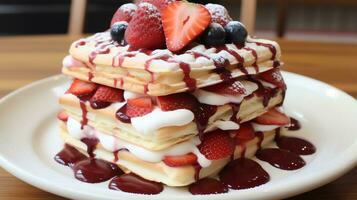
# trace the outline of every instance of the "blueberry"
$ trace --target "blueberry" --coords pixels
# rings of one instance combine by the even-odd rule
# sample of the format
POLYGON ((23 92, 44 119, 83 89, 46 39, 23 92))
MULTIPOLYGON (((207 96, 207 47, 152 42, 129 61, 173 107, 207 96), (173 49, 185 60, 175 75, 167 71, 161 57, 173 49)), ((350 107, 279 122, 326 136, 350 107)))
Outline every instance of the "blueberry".
POLYGON ((113 40, 116 41, 120 44, 124 44, 124 35, 126 30, 128 26, 128 23, 124 21, 120 21, 122 22, 117 22, 112 25, 110 33, 113 40))
POLYGON ((203 39, 204 44, 211 46, 217 46, 225 44, 225 42, 226 34, 224 29, 220 24, 216 23, 211 23, 210 25, 205 31, 202 36, 202 41, 203 39))
POLYGON ((228 43, 240 44, 244 44, 248 34, 246 29, 244 25, 241 23, 237 21, 231 21, 225 26, 225 30, 227 34, 226 41, 228 43))

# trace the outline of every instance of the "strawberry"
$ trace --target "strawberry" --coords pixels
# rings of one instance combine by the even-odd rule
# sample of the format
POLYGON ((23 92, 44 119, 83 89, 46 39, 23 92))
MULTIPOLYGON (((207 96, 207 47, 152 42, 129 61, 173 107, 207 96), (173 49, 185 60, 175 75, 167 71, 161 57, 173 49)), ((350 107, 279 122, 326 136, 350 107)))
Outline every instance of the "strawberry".
POLYGON ((141 0, 137 3, 139 4, 145 2, 149 3, 157 7, 158 10, 160 11, 166 8, 167 6, 168 5, 174 2, 176 0, 141 0))
POLYGON ((269 125, 281 125, 281 126, 290 124, 290 118, 283 113, 282 113, 275 108, 273 108, 269 110, 269 111, 262 115, 256 118, 254 121, 260 124, 269 125))
POLYGON ((137 7, 136 5, 131 3, 126 3, 128 4, 123 4, 123 5, 119 7, 113 16, 111 22, 111 27, 114 23, 122 21, 130 22, 134 14, 137 9, 137 7))
POLYGON ((197 156, 195 154, 191 153, 188 154, 180 156, 165 156, 163 160, 164 163, 169 166, 172 167, 184 166, 189 165, 195 164, 197 161, 197 156))
POLYGON ((224 94, 233 96, 246 94, 246 92, 247 92, 242 83, 236 80, 232 80, 234 81, 225 82, 218 84, 210 86, 201 89, 208 91, 216 93, 224 94))
POLYGON ((251 140, 255 138, 255 132, 251 124, 252 123, 247 122, 245 123, 240 124, 240 128, 237 130, 230 131, 235 135, 236 143, 237 144, 251 140))
POLYGON ((70 87, 67 91, 66 93, 70 93, 75 95, 77 96, 88 95, 94 92, 97 88, 97 84, 89 82, 86 82, 78 79, 74 79, 70 87))
POLYGON ((211 21, 211 16, 209 12, 203 5, 191 3, 184 1, 178 1, 168 5, 161 13, 163 26, 166 39, 166 44, 169 50, 174 51, 179 51, 188 44, 199 36, 209 25, 211 21))
POLYGON ((157 102, 162 111, 170 111, 180 109, 187 109, 193 111, 198 105, 198 103, 195 97, 188 93, 176 93, 178 94, 173 94, 165 96, 161 96, 157 97, 157 102))
POLYGON ((66 112, 64 110, 60 111, 57 115, 57 118, 62 121, 66 122, 68 120, 68 116, 66 112))
POLYGON ((90 100, 93 102, 112 102, 110 103, 119 102, 123 102, 124 100, 123 94, 123 90, 109 87, 107 86, 102 86, 101 84, 93 96, 90 100))
POLYGON ((128 100, 127 105, 126 115, 130 117, 140 117, 145 115, 151 112, 153 108, 152 102, 150 97, 138 97, 140 98, 130 99, 128 100))
POLYGON ((210 4, 206 4, 205 6, 208 10, 210 13, 212 18, 212 22, 217 23, 223 26, 224 27, 226 26, 228 22, 232 21, 232 18, 230 17, 228 12, 226 8, 223 6, 222 5, 209 3, 210 4))
POLYGON ((161 18, 159 10, 156 7, 149 3, 144 2, 139 4, 138 9, 130 22, 129 22, 127 30, 125 32, 125 40, 130 44, 131 48, 137 49, 141 48, 150 49, 157 49, 165 47, 165 38, 162 26, 161 18))
POLYGON ((258 79, 259 78, 276 86, 280 88, 285 89, 286 87, 282 76, 279 69, 275 68, 276 69, 273 69, 263 72, 258 75, 258 79))
POLYGON ((202 143, 198 146, 198 147, 200 151, 207 159, 212 160, 216 160, 220 159, 225 158, 232 155, 234 152, 235 148, 235 144, 234 142, 227 132, 218 129, 214 131, 206 133, 203 137, 202 143))

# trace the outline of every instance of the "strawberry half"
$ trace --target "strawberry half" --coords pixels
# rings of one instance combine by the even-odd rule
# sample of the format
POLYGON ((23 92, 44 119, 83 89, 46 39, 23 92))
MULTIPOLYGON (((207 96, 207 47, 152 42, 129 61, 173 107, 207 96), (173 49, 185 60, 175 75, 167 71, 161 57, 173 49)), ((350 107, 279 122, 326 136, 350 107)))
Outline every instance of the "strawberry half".
POLYGON ((198 103, 195 97, 188 93, 180 93, 176 94, 173 94, 165 96, 161 96, 157 97, 157 102, 162 111, 170 111, 180 109, 187 109, 193 111, 198 105, 198 103))
POLYGON ((136 49, 144 48, 145 49, 157 49, 165 47, 165 38, 162 25, 160 12, 155 6, 146 2, 138 4, 138 8, 130 22, 129 22, 127 30, 125 32, 125 40, 130 44, 131 48, 136 49))
POLYGON ((214 130, 216 131, 209 132, 204 134, 202 142, 198 147, 200 151, 207 159, 212 160, 216 160, 224 158, 231 156, 234 152, 235 148, 235 144, 233 140, 229 135, 227 132, 220 130, 214 130))
POLYGON ((109 87, 107 86, 99 86, 99 87, 93 96, 90 100, 90 101, 95 102, 112 102, 110 103, 119 102, 123 102, 124 100, 123 94, 123 90, 109 87))
POLYGON ((138 97, 140 98, 130 99, 128 100, 127 105, 126 115, 130 117, 140 117, 145 115, 151 112, 153 109, 152 101, 150 97, 138 97))
POLYGON ((283 113, 282 113, 275 108, 273 108, 269 110, 269 111, 262 115, 256 118, 254 121, 260 124, 269 125, 281 125, 281 126, 290 124, 290 118, 283 113))
POLYGON ((114 23, 122 21, 130 22, 134 14, 137 9, 137 7, 136 5, 131 3, 126 3, 128 4, 123 4, 123 5, 119 7, 113 16, 111 22, 111 27, 114 23))
POLYGON ((68 120, 68 116, 66 112, 64 110, 60 111, 57 115, 57 118, 62 121, 66 122, 68 120))
POLYGON ((230 131, 235 135, 236 143, 236 144, 240 144, 247 141, 251 140, 255 138, 255 132, 251 124, 252 123, 247 122, 245 123, 240 124, 240 128, 237 130, 230 131))
POLYGON ((97 88, 98 87, 97 84, 89 82, 86 82, 78 79, 74 79, 69 89, 68 89, 66 93, 70 93, 75 95, 77 96, 88 95, 94 92, 97 88))
POLYGON ((260 73, 258 76, 258 78, 260 78, 265 81, 270 83, 280 88, 285 89, 286 89, 286 86, 282 76, 279 69, 275 68, 277 69, 273 69, 260 73))
POLYGON ((239 81, 234 80, 234 81, 225 82, 218 84, 210 86, 201 89, 208 91, 216 93, 224 94, 233 96, 246 94, 247 92, 243 84, 239 81))
POLYGON ((199 36, 209 25, 211 21, 211 16, 209 12, 203 5, 191 3, 184 1, 179 1, 168 5, 161 13, 163 26, 166 39, 166 44, 169 50, 174 51, 172 52, 178 51, 185 47, 188 44, 199 36))
POLYGON ((165 156, 163 160, 164 163, 169 166, 172 167, 184 166, 189 165, 195 164, 197 161, 197 156, 195 154, 191 153, 189 154, 188 154, 180 156, 165 156))

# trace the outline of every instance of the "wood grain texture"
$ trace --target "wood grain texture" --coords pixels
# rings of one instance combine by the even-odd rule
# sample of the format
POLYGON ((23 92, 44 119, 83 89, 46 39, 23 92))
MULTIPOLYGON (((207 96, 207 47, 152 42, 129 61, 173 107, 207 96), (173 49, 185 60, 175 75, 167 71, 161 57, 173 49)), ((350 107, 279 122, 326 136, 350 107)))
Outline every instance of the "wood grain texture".
MULTIPOLYGON (((58 35, 56 36, 37 36, 15 37, 6 37, 0 38, 0 97, 18 88, 36 80, 60 73, 62 59, 67 53, 70 42, 76 39, 69 36, 58 35)), ((335 86, 343 90, 357 98, 357 45, 294 41, 280 40, 279 42, 283 50, 284 70, 301 74, 315 78, 335 86)), ((357 167, 350 172, 337 180, 313 191, 291 198, 292 199, 347 199, 345 200, 357 199, 357 167)), ((52 200, 65 199, 40 190, 21 181, 0 168, 0 199, 52 200)))

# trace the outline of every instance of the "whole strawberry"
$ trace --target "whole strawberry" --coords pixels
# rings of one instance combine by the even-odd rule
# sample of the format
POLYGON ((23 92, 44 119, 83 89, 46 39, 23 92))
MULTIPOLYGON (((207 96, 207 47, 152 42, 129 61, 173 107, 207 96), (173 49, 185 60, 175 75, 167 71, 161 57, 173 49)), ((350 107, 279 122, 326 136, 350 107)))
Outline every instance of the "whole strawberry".
POLYGON ((176 0, 140 0, 139 3, 139 4, 145 2, 149 3, 157 7, 159 11, 160 11, 165 8, 168 7, 166 6, 174 2, 176 0))
POLYGON ((139 48, 150 49, 157 49, 165 47, 165 38, 162 25, 160 12, 155 6, 149 3, 143 2, 138 5, 138 8, 133 17, 129 23, 128 27, 125 33, 125 39, 130 46, 135 49, 141 49, 139 48))
POLYGON ((111 27, 114 23, 123 21, 130 22, 134 14, 137 9, 137 6, 135 4, 129 3, 128 4, 124 4, 118 8, 118 9, 113 16, 111 22, 111 27))

